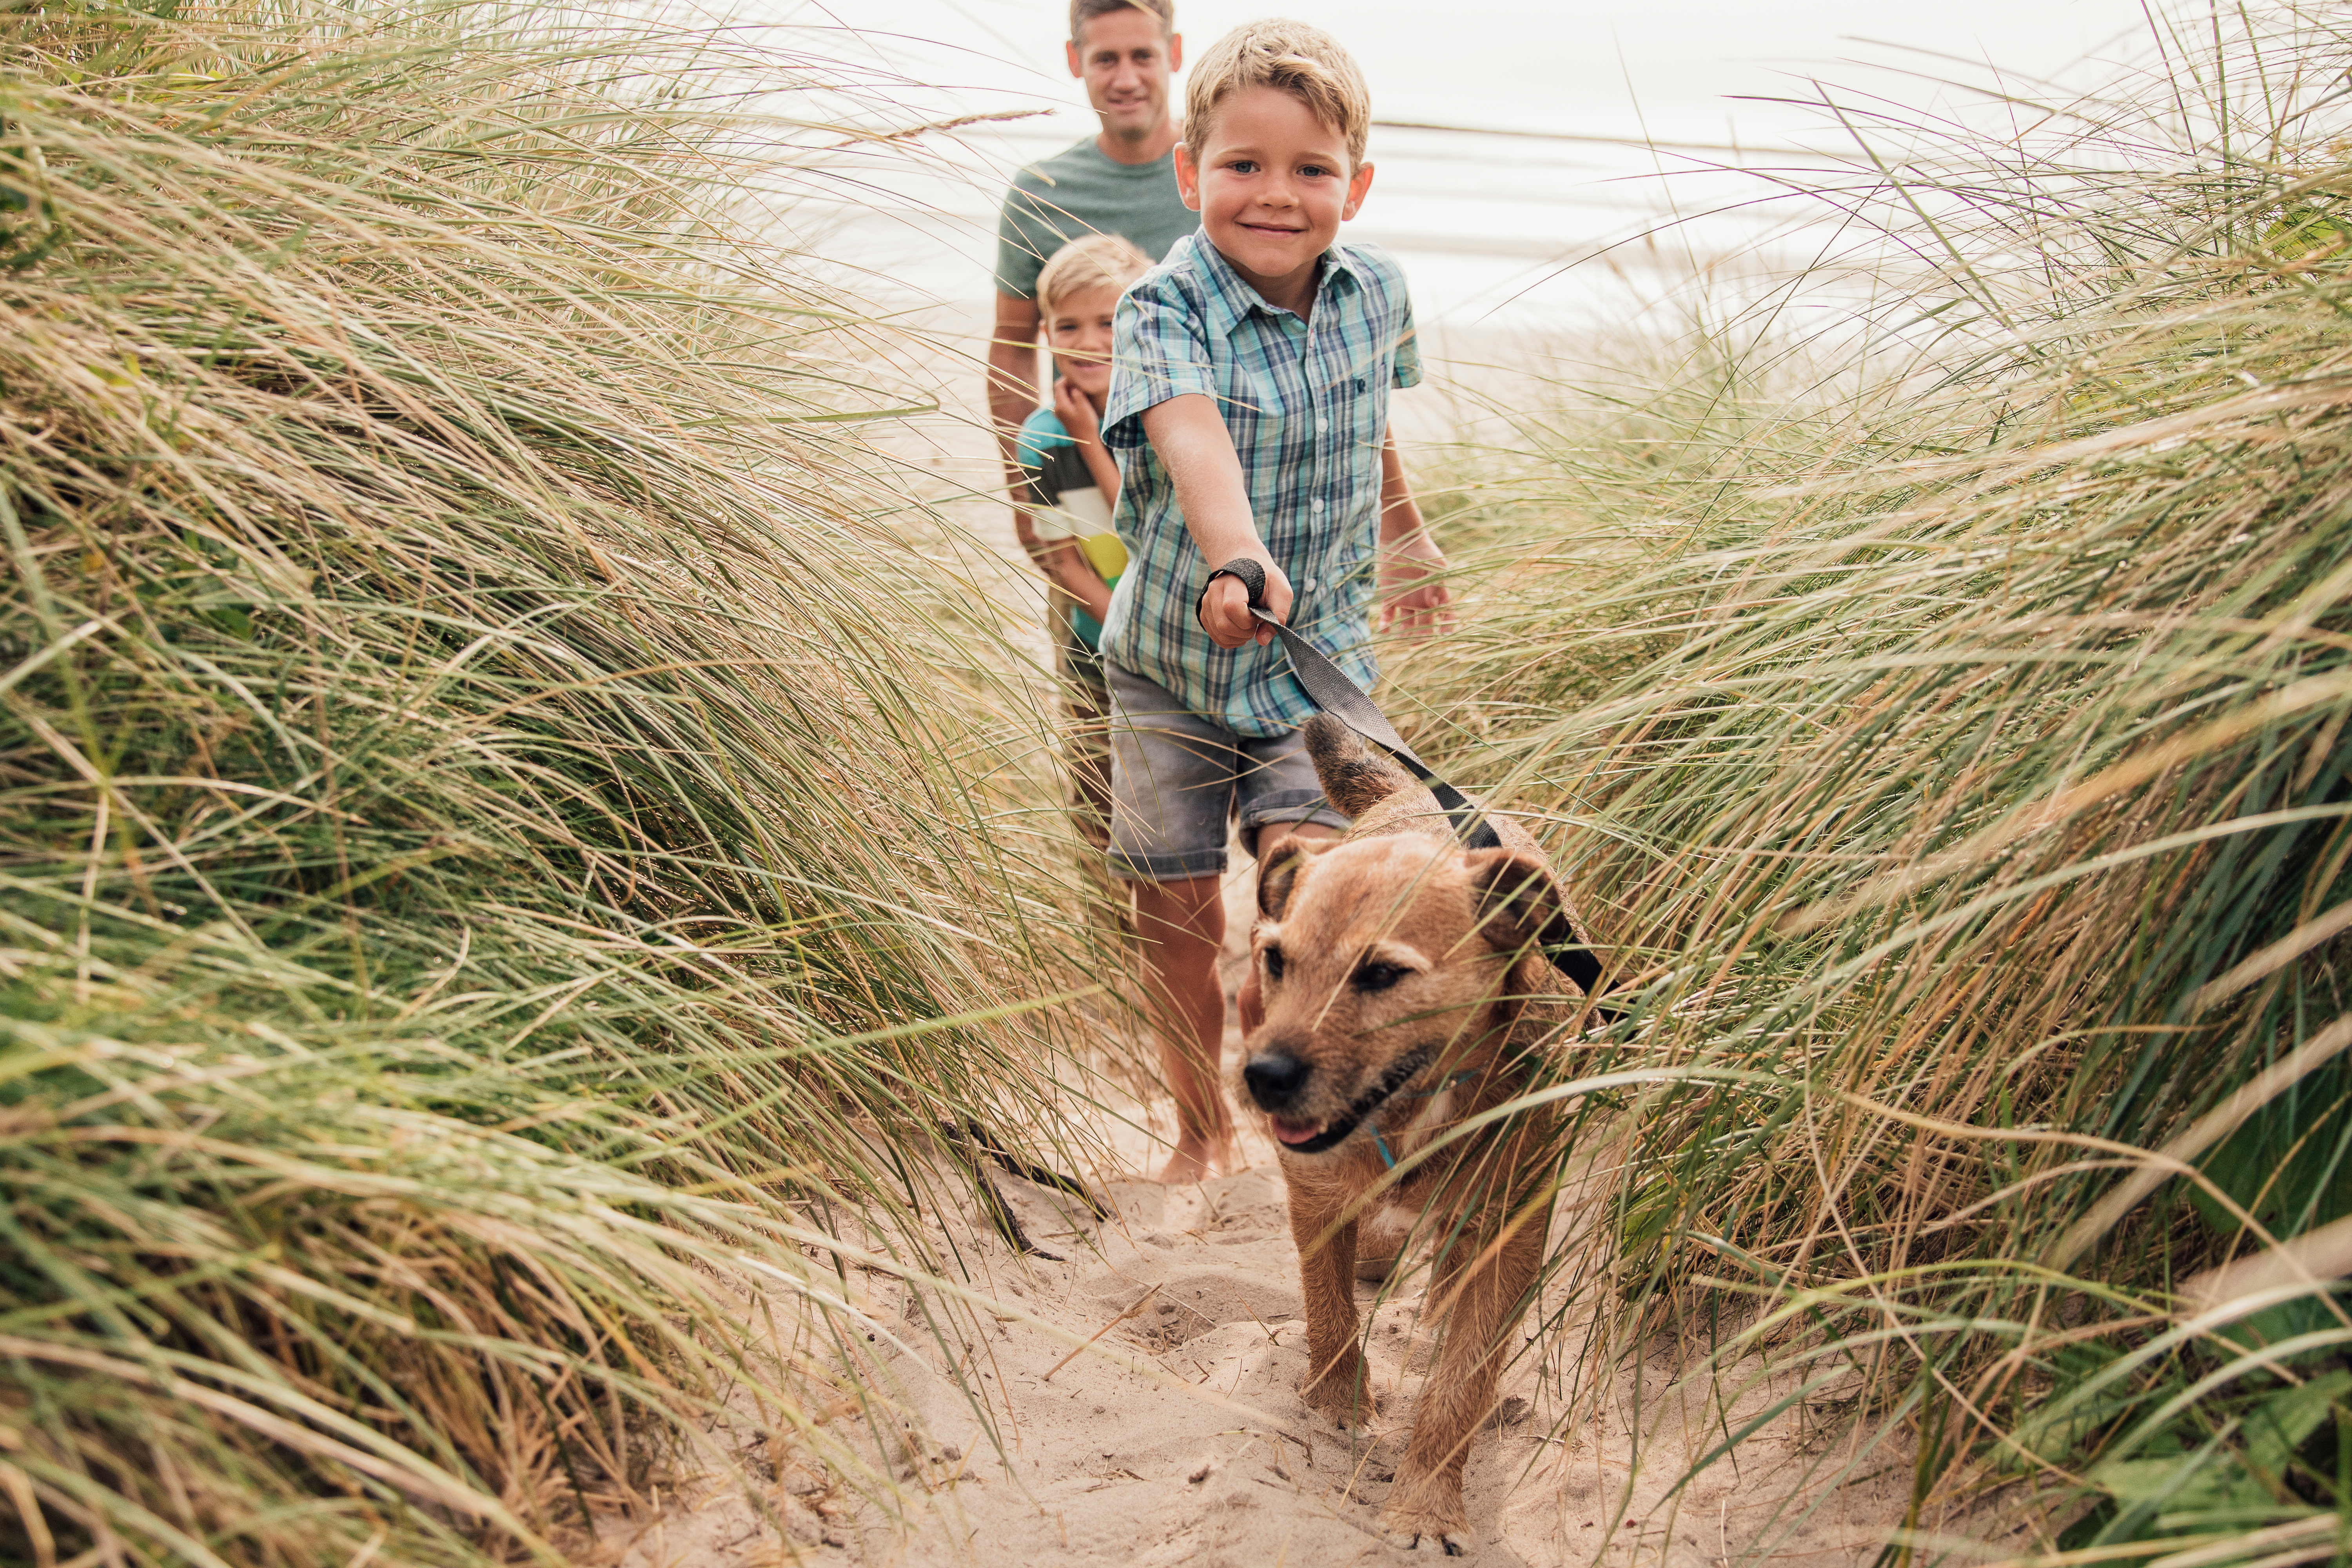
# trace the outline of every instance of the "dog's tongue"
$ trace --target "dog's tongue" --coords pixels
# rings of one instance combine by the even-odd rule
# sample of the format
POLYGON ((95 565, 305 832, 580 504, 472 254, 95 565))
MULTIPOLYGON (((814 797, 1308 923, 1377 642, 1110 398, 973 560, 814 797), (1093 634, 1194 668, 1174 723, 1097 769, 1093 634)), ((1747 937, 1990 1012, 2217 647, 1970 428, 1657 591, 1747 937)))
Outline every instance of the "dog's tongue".
POLYGON ((1275 1118, 1270 1120, 1271 1130, 1279 1141, 1286 1145, 1297 1145, 1312 1140, 1321 1130, 1318 1126, 1295 1124, 1275 1118))

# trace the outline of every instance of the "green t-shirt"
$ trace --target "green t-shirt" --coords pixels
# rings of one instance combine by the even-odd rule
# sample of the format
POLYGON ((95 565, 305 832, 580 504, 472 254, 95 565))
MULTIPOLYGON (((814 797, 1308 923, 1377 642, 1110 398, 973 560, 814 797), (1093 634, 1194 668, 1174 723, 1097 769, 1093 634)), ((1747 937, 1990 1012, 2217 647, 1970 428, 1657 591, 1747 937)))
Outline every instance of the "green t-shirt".
POLYGON ((1002 293, 1034 300, 1037 277, 1045 260, 1070 241, 1094 232, 1122 235, 1156 263, 1178 239, 1198 228, 1198 215, 1182 205, 1173 171, 1172 152, 1147 164, 1124 164, 1107 157, 1091 136, 1054 155, 1019 170, 1001 210, 996 275, 1002 293))

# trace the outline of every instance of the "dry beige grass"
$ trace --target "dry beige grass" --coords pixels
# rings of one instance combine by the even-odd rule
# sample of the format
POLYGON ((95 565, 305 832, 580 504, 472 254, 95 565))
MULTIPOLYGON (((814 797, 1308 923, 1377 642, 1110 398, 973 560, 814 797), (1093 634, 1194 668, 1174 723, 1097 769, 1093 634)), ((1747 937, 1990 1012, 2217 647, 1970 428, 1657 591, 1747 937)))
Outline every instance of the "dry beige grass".
POLYGON ((908 1213, 952 1197, 966 1177, 928 1159, 941 1122, 978 1116, 1021 1140, 1066 1093, 1042 997, 1061 983, 1059 854, 1049 832, 1008 833, 1003 813, 1044 732, 985 606, 904 553, 858 421, 877 412, 853 307, 803 289, 752 221, 852 139, 860 107, 785 36, 667 34, 629 17, 465 5, 250 6, 9 13, 0 105, 0 1175, 12 1194, 0 1242, 0 1556, 30 1563, 474 1563, 592 1555, 591 1519, 646 1506, 664 1473, 740 1462, 703 1436, 740 1386, 845 1486, 891 1495, 849 1428, 898 1420, 850 1374, 865 1331, 822 1242, 843 1204, 908 1213))

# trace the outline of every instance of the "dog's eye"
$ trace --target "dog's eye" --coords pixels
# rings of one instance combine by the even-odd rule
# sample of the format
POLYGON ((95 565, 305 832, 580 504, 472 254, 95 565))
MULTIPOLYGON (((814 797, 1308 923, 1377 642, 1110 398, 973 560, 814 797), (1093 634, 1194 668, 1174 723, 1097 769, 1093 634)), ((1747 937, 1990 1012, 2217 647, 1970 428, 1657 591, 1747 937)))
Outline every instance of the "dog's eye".
POLYGON ((1284 973, 1284 955, 1278 946, 1269 946, 1262 951, 1265 974, 1268 980, 1280 981, 1284 973))
POLYGON ((1380 963, 1370 963, 1360 966, 1353 975, 1353 984, 1356 990, 1366 993, 1381 991, 1395 985, 1408 972, 1396 965, 1380 963))

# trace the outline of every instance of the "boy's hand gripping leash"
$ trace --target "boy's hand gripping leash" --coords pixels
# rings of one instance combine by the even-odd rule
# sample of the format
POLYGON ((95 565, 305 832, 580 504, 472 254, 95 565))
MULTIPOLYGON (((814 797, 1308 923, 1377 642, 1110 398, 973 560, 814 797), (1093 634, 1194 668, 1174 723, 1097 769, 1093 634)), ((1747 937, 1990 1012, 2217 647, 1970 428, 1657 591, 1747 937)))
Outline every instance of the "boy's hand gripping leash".
MULTIPOLYGON (((1239 557, 1210 574, 1209 584, 1224 575, 1235 578, 1246 589, 1251 615, 1276 632, 1287 653, 1295 674, 1315 705, 1387 752, 1429 789, 1467 848, 1498 848, 1500 837, 1471 801, 1439 777, 1408 747, 1380 709, 1327 656, 1265 608, 1265 573, 1260 562, 1239 557)), ((1600 960, 1590 948, 1576 944, 1549 953, 1552 964, 1587 997, 1598 1000, 1601 971, 1600 960)), ((1622 1014, 1604 1006, 1595 1008, 1604 1019, 1614 1023, 1622 1014)), ((1201 601, 1196 601, 1196 619, 1207 591, 1204 584, 1201 601)))

